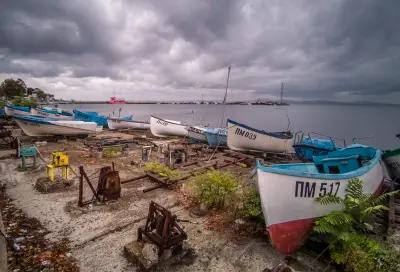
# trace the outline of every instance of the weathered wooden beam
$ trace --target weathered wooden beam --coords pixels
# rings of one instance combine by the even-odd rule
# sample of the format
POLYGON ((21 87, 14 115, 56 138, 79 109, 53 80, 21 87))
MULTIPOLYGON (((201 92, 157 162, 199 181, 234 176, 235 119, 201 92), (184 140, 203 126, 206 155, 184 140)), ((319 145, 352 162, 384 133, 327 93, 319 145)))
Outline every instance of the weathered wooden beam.
POLYGON ((135 181, 146 178, 149 176, 146 174, 144 174, 136 177, 133 177, 133 178, 121 181, 121 184, 123 184, 135 181))

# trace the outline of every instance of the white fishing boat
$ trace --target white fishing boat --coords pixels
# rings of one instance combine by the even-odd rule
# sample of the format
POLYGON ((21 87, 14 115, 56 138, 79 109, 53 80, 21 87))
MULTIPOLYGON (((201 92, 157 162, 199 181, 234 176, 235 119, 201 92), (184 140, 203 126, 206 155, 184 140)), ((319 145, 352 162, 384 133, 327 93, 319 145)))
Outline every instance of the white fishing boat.
POLYGON ((5 108, 5 114, 8 116, 12 116, 27 115, 31 115, 31 108, 29 107, 22 106, 10 105, 6 105, 5 108))
POLYGON ((143 121, 127 120, 119 118, 110 118, 106 121, 108 122, 108 126, 111 130, 126 129, 138 129, 142 130, 146 129, 150 129, 150 123, 148 122, 143 121))
POLYGON ((271 241, 278 251, 285 254, 290 254, 300 247, 310 231, 316 218, 323 216, 332 211, 341 209, 341 205, 322 205, 314 200, 327 194, 341 197, 345 197, 345 190, 350 179, 359 177, 363 182, 363 191, 368 194, 381 194, 384 179, 387 175, 386 169, 381 160, 381 152, 373 148, 360 145, 352 145, 346 148, 332 152, 324 156, 315 156, 312 163, 279 164, 270 166, 264 165, 258 161, 257 168, 258 186, 265 220, 271 241))
POLYGON ((61 109, 55 108, 44 107, 42 108, 32 108, 31 111, 31 115, 32 115, 49 118, 60 120, 73 120, 74 118, 73 114, 67 111, 61 109))
POLYGON ((31 136, 50 136, 54 135, 75 136, 81 135, 82 136, 96 133, 102 131, 102 127, 98 126, 95 122, 89 122, 70 120, 56 120, 48 118, 44 118, 35 116, 14 116, 14 118, 17 123, 26 135, 31 136))
POLYGON ((188 130, 186 129, 186 125, 182 125, 180 121, 169 120, 163 119, 157 117, 151 116, 150 121, 150 129, 153 135, 159 137, 178 136, 182 136, 184 137, 188 136, 188 130))
POLYGON ((188 127, 187 128, 188 132, 188 136, 192 141, 197 142, 203 143, 207 143, 207 138, 205 132, 206 132, 206 128, 198 126, 190 126, 188 127))
POLYGON ((262 130, 256 129, 232 120, 228 119, 227 122, 227 144, 230 149, 238 151, 254 151, 271 152, 290 153, 294 152, 293 145, 293 135, 289 131, 281 132, 267 132, 262 130))

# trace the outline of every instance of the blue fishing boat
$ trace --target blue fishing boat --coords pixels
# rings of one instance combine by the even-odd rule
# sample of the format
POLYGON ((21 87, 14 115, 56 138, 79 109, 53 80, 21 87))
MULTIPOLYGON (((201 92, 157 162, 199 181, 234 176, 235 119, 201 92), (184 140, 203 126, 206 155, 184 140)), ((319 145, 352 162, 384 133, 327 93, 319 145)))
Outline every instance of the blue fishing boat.
POLYGON ((30 115, 28 116, 18 115, 13 117, 16 122, 26 135, 31 136, 45 136, 60 135, 64 136, 85 135, 94 134, 101 131, 102 127, 98 126, 95 122, 89 122, 73 120, 59 120, 51 118, 30 115))
POLYGON ((321 205, 314 200, 321 196, 328 195, 344 197, 349 180, 356 178, 363 180, 363 194, 378 194, 382 192, 384 178, 386 177, 386 170, 381 157, 381 151, 374 148, 357 144, 333 151, 324 156, 314 156, 312 163, 300 163, 265 165, 258 160, 257 165, 257 174, 259 191, 268 232, 273 245, 281 252, 285 254, 290 254, 299 248, 313 226, 315 219, 325 215, 332 211, 342 209, 340 205, 321 205))
POLYGON ((313 159, 313 156, 324 155, 329 154, 327 153, 336 150, 336 146, 334 141, 331 139, 325 139, 313 138, 309 136, 305 136, 307 137, 301 137, 293 146, 297 157, 303 160, 310 161, 313 159))
POLYGON ((42 108, 33 108, 31 109, 31 113, 32 115, 44 117, 57 119, 60 120, 70 120, 74 119, 74 117, 72 113, 58 108, 44 107, 40 107, 42 108))
MULTIPOLYGON (((79 109, 74 109, 73 112, 75 121, 76 120, 77 120, 89 122, 94 122, 98 124, 99 126, 108 127, 108 117, 101 115, 97 112, 83 111, 77 110, 79 109)), ((121 120, 125 120, 125 121, 129 120, 133 120, 133 115, 128 115, 130 116, 120 117, 117 119, 121 120)))
POLYGON ((0 118, 2 118, 6 116, 5 111, 5 109, 4 108, 0 108, 0 118))
POLYGON ((9 104, 5 106, 5 112, 7 116, 28 115, 31 115, 31 107, 21 106, 14 105, 10 104, 9 104))
POLYGON ((107 117, 99 114, 96 112, 92 112, 82 111, 75 109, 73 111, 75 121, 76 120, 77 120, 89 122, 93 122, 97 123, 97 125, 105 127, 107 126, 107 117))
POLYGON ((227 144, 227 129, 223 128, 207 128, 204 132, 205 135, 209 146, 215 147, 218 146, 226 146, 227 144))

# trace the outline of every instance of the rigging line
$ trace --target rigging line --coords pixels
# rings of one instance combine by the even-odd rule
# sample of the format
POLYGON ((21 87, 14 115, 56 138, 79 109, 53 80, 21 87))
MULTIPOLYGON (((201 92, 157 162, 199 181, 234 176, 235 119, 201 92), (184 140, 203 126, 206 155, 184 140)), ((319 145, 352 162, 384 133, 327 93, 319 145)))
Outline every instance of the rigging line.
POLYGON ((228 93, 229 83, 231 67, 229 64, 228 69, 228 71, 226 85, 226 89, 223 101, 223 109, 222 116, 220 124, 220 127, 222 127, 224 119, 225 112, 226 106, 227 95, 228 93))
MULTIPOLYGON (((225 115, 226 103, 230 77, 231 65, 228 66, 228 71, 226 85, 226 89, 223 101, 223 109, 222 116, 220 124, 220 128, 222 129, 223 122, 225 117, 224 117, 225 115)), ((212 159, 215 154, 217 150, 220 145, 223 136, 222 134, 221 136, 219 131, 217 131, 217 144, 213 152, 208 160, 209 161, 212 159)))

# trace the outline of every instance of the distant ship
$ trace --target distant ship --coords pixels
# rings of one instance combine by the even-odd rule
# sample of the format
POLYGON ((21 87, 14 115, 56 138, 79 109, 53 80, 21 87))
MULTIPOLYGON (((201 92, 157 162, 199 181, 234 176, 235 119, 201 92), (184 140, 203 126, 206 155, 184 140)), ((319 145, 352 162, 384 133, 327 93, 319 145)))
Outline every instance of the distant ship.
POLYGON ((124 99, 116 98, 115 96, 113 96, 109 98, 111 99, 106 103, 111 104, 126 104, 126 101, 124 99))

